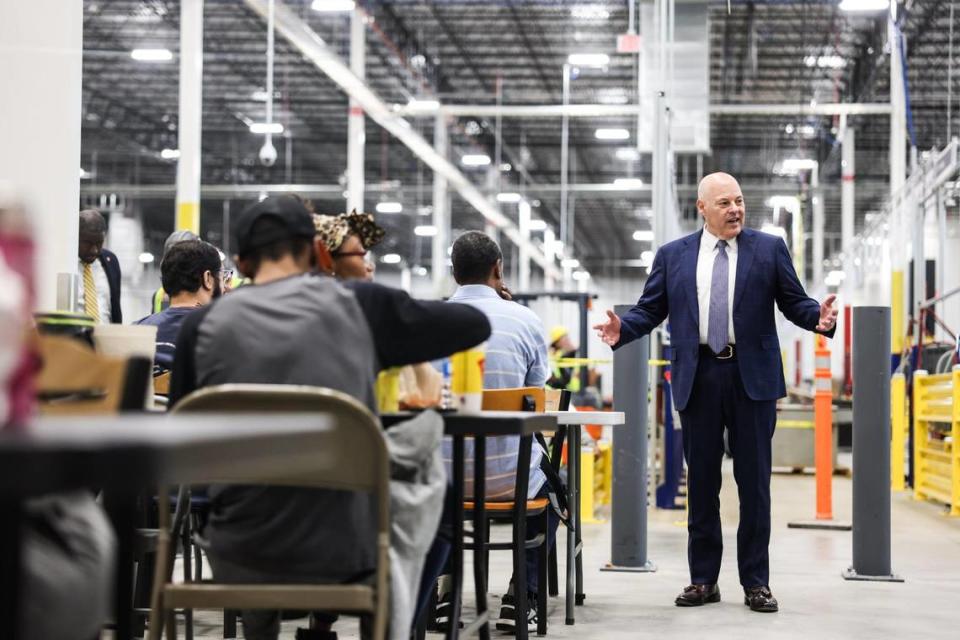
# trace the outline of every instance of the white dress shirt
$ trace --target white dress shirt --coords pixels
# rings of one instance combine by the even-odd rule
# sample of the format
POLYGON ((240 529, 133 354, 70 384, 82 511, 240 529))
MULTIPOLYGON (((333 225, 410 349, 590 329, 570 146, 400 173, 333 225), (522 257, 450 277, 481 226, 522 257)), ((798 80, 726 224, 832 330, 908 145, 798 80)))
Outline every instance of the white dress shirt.
MULTIPOLYGON (((703 345, 707 344, 708 340, 711 286, 714 263, 718 253, 717 244, 719 238, 710 233, 704 225, 699 249, 696 274, 697 294, 699 309, 699 342, 703 345)), ((737 240, 735 236, 727 241, 726 253, 728 257, 728 342, 732 344, 736 343, 732 315, 735 287, 738 250, 737 240)))
MULTIPOLYGON (((111 315, 110 286, 105 272, 99 259, 97 259, 90 265, 96 288, 99 311, 100 324, 110 324, 112 320, 111 315)), ((78 305, 80 313, 85 311, 85 305, 83 273, 83 262, 78 260, 78 305)))

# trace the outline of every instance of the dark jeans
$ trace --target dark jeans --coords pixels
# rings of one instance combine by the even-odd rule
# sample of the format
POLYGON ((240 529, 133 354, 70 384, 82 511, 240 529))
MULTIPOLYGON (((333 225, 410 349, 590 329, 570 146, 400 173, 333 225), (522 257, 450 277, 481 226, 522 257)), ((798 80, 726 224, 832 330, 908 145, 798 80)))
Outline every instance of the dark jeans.
MULTIPOLYGON (((527 587, 529 593, 538 593, 538 582, 539 550, 535 548, 525 550, 527 587)), ((559 523, 559 518, 554 510, 548 506, 547 532, 546 530, 548 550, 552 549, 556 540, 556 533, 559 523)), ((543 519, 541 515, 527 517, 527 538, 530 539, 543 533, 543 519)), ((547 497, 547 490, 546 485, 535 497, 542 498, 547 497)))

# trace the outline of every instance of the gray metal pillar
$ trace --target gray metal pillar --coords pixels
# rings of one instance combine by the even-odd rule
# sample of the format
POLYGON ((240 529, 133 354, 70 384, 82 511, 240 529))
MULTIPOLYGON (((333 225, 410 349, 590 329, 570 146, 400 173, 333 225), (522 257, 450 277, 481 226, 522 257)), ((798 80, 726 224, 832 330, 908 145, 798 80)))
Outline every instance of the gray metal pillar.
POLYGON ((853 311, 853 506, 853 564, 841 574, 847 580, 903 581, 891 573, 891 557, 890 410, 890 361, 887 347, 890 343, 891 321, 891 309, 884 306, 857 306, 853 311))
MULTIPOLYGON (((813 236, 811 257, 812 263, 812 286, 819 286, 823 284, 823 269, 825 218, 824 198, 820 189, 819 164, 811 171, 811 183, 813 218, 813 236)), ((800 275, 803 280, 803 274, 800 275)))
POLYGON ((855 221, 855 177, 856 173, 855 160, 856 145, 855 140, 855 130, 848 122, 846 116, 841 116, 842 146, 841 178, 842 182, 841 193, 841 221, 842 239, 841 250, 846 258, 850 256, 853 248, 855 221))
MULTIPOLYGON (((614 352, 614 410, 625 412, 625 424, 613 430, 613 479, 611 512, 611 561, 600 570, 613 571, 651 572, 657 569, 647 556, 647 511, 648 507, 647 484, 647 418, 649 335, 644 337, 614 352)), ((625 314, 632 305, 616 305, 615 312, 619 315, 625 314)))
POLYGON ((177 168, 176 229, 188 229, 199 235, 200 230, 201 137, 202 119, 203 43, 203 0, 182 0, 181 5, 180 28, 180 63, 178 129, 178 144, 179 156, 177 168))

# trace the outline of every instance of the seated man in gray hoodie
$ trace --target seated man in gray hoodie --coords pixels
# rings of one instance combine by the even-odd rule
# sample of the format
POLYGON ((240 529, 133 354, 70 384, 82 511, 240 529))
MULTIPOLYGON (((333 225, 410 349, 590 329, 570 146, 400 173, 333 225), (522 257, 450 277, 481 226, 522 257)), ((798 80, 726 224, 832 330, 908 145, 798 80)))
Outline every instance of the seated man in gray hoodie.
MULTIPOLYGON (((318 260, 329 259, 320 241, 315 241, 315 226, 303 204, 291 197, 271 197, 251 206, 240 215, 234 228, 238 267, 253 282, 188 316, 181 327, 171 381, 171 406, 196 388, 227 383, 272 383, 323 386, 350 394, 375 412, 374 383, 378 370, 439 358, 480 343, 490 335, 490 324, 482 313, 468 306, 415 300, 403 292, 367 282, 339 283, 332 278, 311 273, 318 260)), ((349 492, 301 488, 219 486, 210 488, 211 512, 205 534, 215 577, 228 582, 347 582, 369 574, 374 566, 374 515, 367 497, 349 492)), ((241 614, 247 640, 276 640, 279 630, 279 612, 246 611, 241 614)))

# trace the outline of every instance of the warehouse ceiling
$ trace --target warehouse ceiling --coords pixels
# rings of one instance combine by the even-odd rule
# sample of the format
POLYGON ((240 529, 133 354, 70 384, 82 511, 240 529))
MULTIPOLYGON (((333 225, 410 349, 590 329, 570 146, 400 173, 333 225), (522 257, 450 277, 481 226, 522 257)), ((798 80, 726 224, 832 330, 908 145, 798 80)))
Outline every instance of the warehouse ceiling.
MULTIPOLYGON (((560 104, 562 95, 562 68, 571 52, 603 52, 611 57, 605 69, 582 69, 571 82, 571 103, 620 104, 635 100, 638 74, 635 55, 617 54, 617 37, 628 29, 628 2, 566 2, 559 0, 367 0, 360 3, 373 19, 366 30, 366 81, 385 102, 405 105, 413 98, 438 99, 445 104, 560 104)), ((276 46, 275 117, 287 130, 275 143, 280 157, 274 167, 262 167, 256 158, 264 136, 250 133, 248 122, 264 120, 265 21, 238 0, 206 0, 204 12, 203 185, 324 184, 328 190, 314 195, 318 210, 340 210, 344 201, 332 186, 345 184, 347 97, 322 73, 279 35, 276 46)), ((177 148, 179 2, 168 0, 84 0, 83 125, 82 166, 91 176, 82 182, 90 199, 114 185, 136 185, 142 191, 124 189, 125 203, 142 214, 155 243, 173 228, 173 195, 161 186, 175 183, 176 161, 162 158, 161 150, 177 148), (144 63, 130 58, 134 48, 167 48, 175 54, 169 63, 144 63)), ((731 1, 709 3, 711 104, 790 104, 888 101, 889 72, 885 12, 846 13, 834 1, 731 1)), ((688 217, 694 212, 692 187, 701 171, 727 170, 744 183, 750 221, 757 227, 771 212, 764 202, 771 195, 800 193, 799 178, 777 176, 773 169, 786 157, 819 159, 827 213, 828 256, 840 232, 839 148, 836 117, 714 115, 710 117, 710 154, 676 157, 680 202, 688 217)), ((921 151, 947 142, 951 6, 946 0, 915 0, 904 6, 902 28, 906 41, 913 138, 921 151)), ((377 216, 389 230, 387 245, 413 265, 429 264, 429 244, 411 233, 431 204, 432 172, 368 118, 365 149, 366 207, 372 211, 379 199, 402 200, 404 213, 377 216)), ((560 119, 504 118, 501 124, 502 169, 460 167, 483 190, 525 191, 535 204, 534 215, 559 225, 560 119)), ((584 189, 572 195, 576 256, 595 274, 617 272, 648 247, 632 239, 632 231, 649 225, 650 192, 601 192, 584 189)), ((650 181, 650 156, 630 160, 624 143, 597 140, 597 127, 637 128, 636 116, 570 120, 571 184, 600 185, 628 176, 650 181)), ((851 117, 857 132, 857 219, 883 206, 887 188, 888 116, 851 117)), ((467 153, 496 154, 496 118, 458 117, 450 121, 451 161, 467 153)), ((344 61, 349 59, 349 14, 312 11, 310 0, 285 1, 344 61)), ((224 212, 257 195, 203 197, 203 229, 210 240, 221 241, 224 212)), ((483 228, 483 219, 468 204, 453 196, 454 229, 483 228)), ((413 118, 410 125, 431 141, 433 118, 413 118)), ((516 216, 516 204, 502 204, 505 214, 516 216)))

